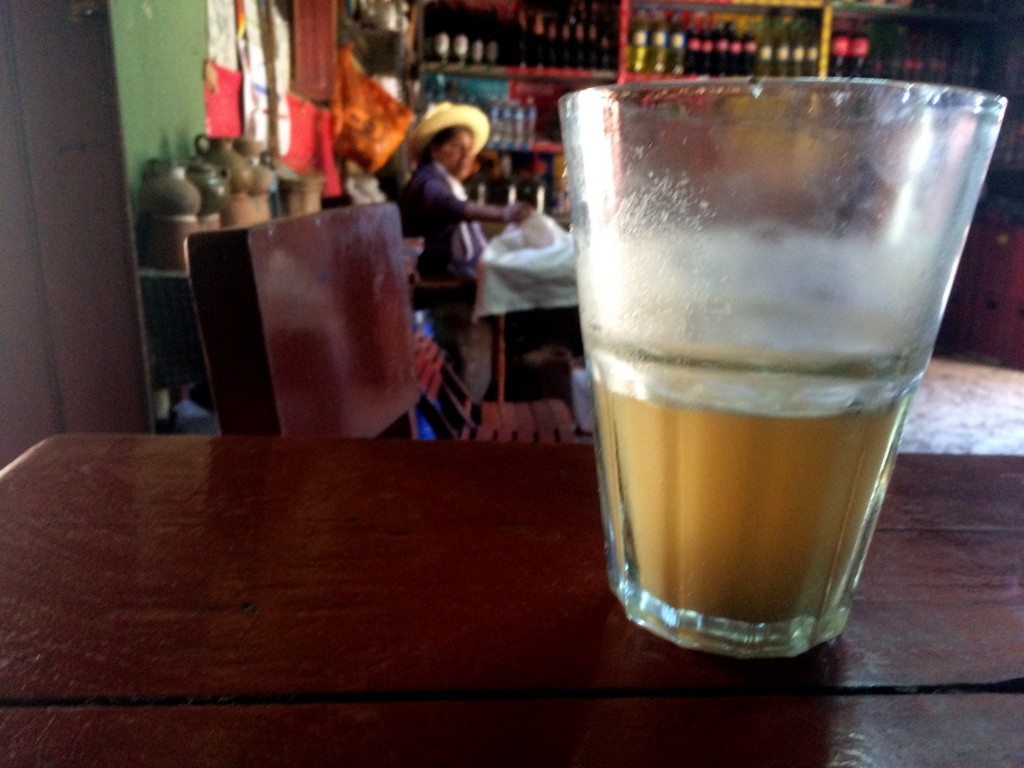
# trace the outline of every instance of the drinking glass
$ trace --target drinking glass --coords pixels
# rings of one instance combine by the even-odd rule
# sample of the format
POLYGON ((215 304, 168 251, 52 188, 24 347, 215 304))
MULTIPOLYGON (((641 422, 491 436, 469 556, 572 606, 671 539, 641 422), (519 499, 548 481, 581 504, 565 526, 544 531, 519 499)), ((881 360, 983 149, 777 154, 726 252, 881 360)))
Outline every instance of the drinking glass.
POLYGON ((1005 109, 1004 98, 956 87, 864 80, 767 79, 599 87, 568 94, 559 102, 576 244, 580 315, 595 412, 595 440, 610 584, 630 619, 679 645, 738 657, 793 656, 842 633, 893 464, 902 424, 933 347, 943 309, 1005 109))

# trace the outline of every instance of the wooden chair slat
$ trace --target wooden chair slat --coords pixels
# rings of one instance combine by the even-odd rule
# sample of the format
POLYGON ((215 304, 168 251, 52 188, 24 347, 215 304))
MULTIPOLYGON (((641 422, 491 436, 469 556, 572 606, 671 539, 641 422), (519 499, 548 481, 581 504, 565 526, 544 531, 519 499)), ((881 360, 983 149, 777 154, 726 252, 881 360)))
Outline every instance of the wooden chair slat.
POLYGON ((434 430, 438 437, 485 441, 554 442, 574 442, 575 426, 567 404, 557 399, 520 402, 475 402, 465 385, 448 362, 443 349, 421 328, 414 330, 413 343, 417 374, 423 395, 421 406, 429 423, 437 422, 440 426, 434 430))

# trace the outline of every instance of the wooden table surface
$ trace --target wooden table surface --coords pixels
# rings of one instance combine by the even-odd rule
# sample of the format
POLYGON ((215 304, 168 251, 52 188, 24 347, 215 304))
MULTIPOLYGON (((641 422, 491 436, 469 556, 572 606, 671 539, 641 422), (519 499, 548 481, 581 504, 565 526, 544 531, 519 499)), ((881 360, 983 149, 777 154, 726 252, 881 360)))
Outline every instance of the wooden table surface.
POLYGON ((796 659, 749 662, 684 651, 627 622, 606 581, 592 448, 585 446, 234 438, 69 435, 46 440, 0 473, 0 766, 43 765, 550 765, 1007 766, 1024 764, 1024 457, 900 456, 845 635, 796 659))

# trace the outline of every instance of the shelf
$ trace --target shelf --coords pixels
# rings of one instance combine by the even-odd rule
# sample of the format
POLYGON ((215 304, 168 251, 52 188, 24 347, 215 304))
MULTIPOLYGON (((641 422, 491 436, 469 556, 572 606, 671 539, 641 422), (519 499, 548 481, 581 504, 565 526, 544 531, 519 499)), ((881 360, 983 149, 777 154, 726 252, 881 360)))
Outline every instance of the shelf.
POLYGON ((839 2, 833 4, 833 13, 839 15, 869 17, 887 20, 901 20, 927 22, 941 24, 962 24, 988 26, 1005 23, 1005 20, 990 13, 971 12, 874 5, 862 2, 839 2))
POLYGON ((518 145, 501 143, 502 144, 494 144, 488 143, 485 148, 501 152, 511 152, 545 154, 562 154, 564 150, 562 143, 548 140, 540 140, 527 144, 518 145))
POLYGON ((728 10, 736 10, 754 12, 779 8, 788 9, 803 9, 820 10, 826 5, 825 0, 706 0, 702 2, 690 2, 686 0, 634 0, 631 5, 641 5, 645 6, 658 5, 669 7, 684 7, 688 10, 705 11, 710 12, 728 10))
POLYGON ((624 72, 619 82, 623 83, 638 82, 652 82, 693 81, 697 80, 706 81, 716 80, 726 76, 718 76, 685 74, 679 75, 668 73, 660 74, 640 72, 624 72))
POLYGON ((507 66, 471 65, 460 66, 456 64, 445 65, 435 62, 424 62, 420 67, 421 74, 426 74, 501 80, 531 80, 551 82, 584 83, 614 83, 618 74, 612 70, 590 70, 584 69, 507 66))

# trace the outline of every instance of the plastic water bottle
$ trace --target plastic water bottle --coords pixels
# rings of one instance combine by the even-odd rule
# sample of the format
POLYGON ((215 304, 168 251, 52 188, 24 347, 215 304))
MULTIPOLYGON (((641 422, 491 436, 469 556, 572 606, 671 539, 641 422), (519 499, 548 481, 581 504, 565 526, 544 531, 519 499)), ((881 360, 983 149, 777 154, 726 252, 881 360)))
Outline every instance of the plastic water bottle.
POLYGON ((512 143, 514 148, 525 148, 527 143, 526 134, 526 107, 520 102, 514 99, 513 104, 513 110, 512 143))
POLYGON ((503 101, 501 108, 499 121, 501 125, 501 141, 499 145, 500 148, 510 148, 514 143, 514 128, 513 130, 515 108, 512 101, 503 101))
POLYGON ((501 120, 501 103, 495 99, 490 102, 488 110, 488 115, 491 131, 488 143, 491 147, 500 148, 503 138, 501 120))
POLYGON ((525 142, 527 146, 532 145, 536 140, 537 107, 532 97, 527 99, 525 110, 525 142))

